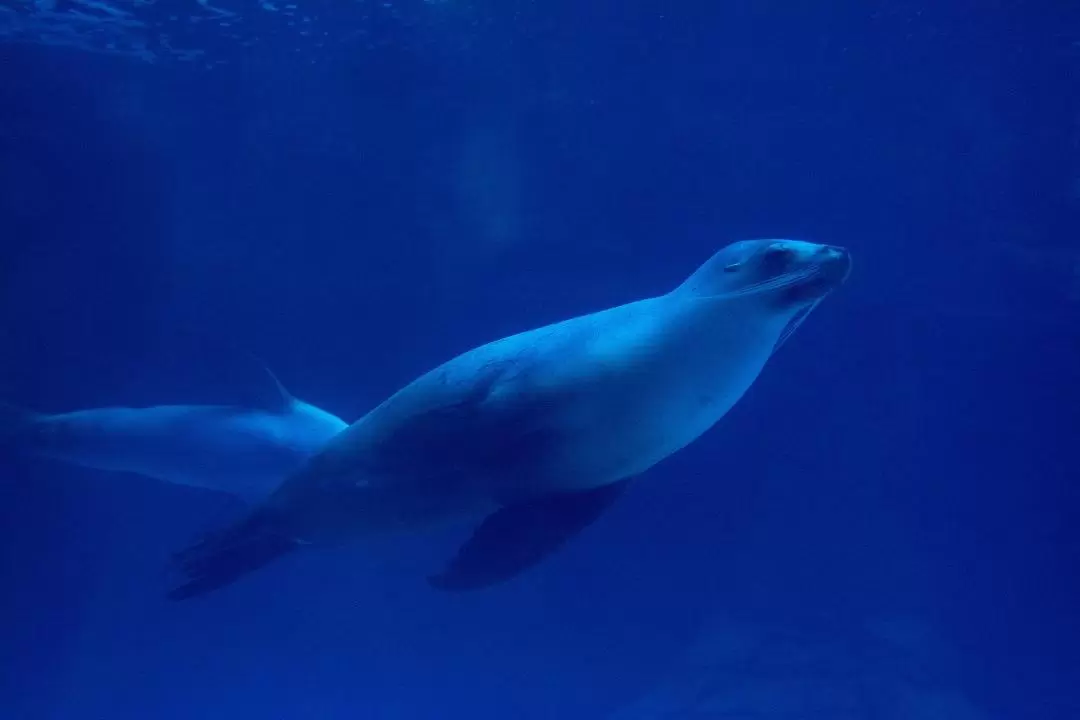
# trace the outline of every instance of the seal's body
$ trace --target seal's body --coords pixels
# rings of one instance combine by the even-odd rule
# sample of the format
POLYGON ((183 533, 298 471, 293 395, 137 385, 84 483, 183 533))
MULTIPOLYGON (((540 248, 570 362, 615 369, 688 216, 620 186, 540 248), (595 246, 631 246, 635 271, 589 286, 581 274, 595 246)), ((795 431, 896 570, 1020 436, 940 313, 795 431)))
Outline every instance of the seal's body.
POLYGON ((773 353, 823 297, 846 277, 851 263, 845 250, 803 242, 766 240, 736 243, 719 252, 674 291, 504 338, 466 352, 416 379, 339 435, 241 523, 181 554, 178 561, 190 580, 172 593, 182 598, 212 589, 300 545, 331 543, 375 532, 413 528, 472 513, 490 513, 447 570, 431 580, 444 589, 478 587, 503 580, 534 564, 599 515, 630 479, 694 440, 721 418, 748 389, 773 353))

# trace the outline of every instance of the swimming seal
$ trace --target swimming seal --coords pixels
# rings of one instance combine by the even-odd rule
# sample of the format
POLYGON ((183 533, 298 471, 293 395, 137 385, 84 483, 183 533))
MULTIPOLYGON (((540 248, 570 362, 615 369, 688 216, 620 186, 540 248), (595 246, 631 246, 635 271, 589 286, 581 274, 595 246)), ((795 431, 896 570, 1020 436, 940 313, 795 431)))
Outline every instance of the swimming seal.
POLYGON ((203 594, 301 547, 335 544, 378 533, 412 530, 462 516, 486 516, 444 570, 429 580, 446 591, 478 588, 504 581, 533 566, 598 517, 633 478, 697 438, 721 418, 750 387, 770 357, 826 295, 846 279, 852 263, 845 249, 794 240, 747 240, 725 246, 673 291, 513 335, 467 351, 414 380, 338 435, 241 521, 176 554, 175 563, 185 579, 169 593, 175 600, 203 594))
POLYGON ((232 495, 250 504, 263 500, 281 484, 282 479, 348 425, 341 419, 291 395, 265 366, 253 385, 252 402, 245 405, 167 405, 144 407, 101 407, 54 414, 37 413, 0 402, 0 446, 10 451, 54 459, 93 469, 132 473, 174 484, 198 487, 232 495))

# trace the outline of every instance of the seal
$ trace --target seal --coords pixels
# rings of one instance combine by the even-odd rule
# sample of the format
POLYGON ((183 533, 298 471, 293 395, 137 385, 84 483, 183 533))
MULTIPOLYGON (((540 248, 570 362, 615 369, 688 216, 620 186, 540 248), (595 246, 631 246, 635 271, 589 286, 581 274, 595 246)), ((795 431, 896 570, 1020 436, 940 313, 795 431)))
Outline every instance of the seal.
POLYGON ((749 388, 770 358, 826 295, 846 279, 852 263, 846 249, 795 240, 745 240, 722 248, 673 291, 499 339, 465 352, 414 380, 346 429, 242 519, 174 556, 183 580, 168 594, 178 600, 219 588, 297 548, 341 543, 372 534, 412 530, 461 517, 484 518, 445 569, 428 579, 434 587, 447 590, 477 589, 507 580, 540 562, 599 516, 621 494, 628 481, 697 438, 721 418, 749 388))
POLYGON ((260 381, 253 385, 252 402, 246 405, 169 405, 146 407, 102 407, 55 414, 37 413, 0 402, 0 445, 18 452, 49 458, 93 469, 133 473, 161 481, 222 492, 253 504, 266 498, 285 477, 348 425, 342 419, 292 396, 265 366, 260 381))

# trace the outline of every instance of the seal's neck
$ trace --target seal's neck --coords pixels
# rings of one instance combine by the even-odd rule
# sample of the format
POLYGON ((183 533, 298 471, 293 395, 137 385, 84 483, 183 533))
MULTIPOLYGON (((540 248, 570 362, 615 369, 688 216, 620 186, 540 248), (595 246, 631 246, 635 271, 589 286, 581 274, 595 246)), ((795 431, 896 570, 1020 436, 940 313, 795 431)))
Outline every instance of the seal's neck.
POLYGON ((752 341, 771 345, 779 341, 785 330, 799 314, 799 308, 782 308, 759 294, 710 296, 689 292, 681 286, 669 294, 687 309, 688 318, 696 326, 701 337, 709 337, 722 345, 752 341))

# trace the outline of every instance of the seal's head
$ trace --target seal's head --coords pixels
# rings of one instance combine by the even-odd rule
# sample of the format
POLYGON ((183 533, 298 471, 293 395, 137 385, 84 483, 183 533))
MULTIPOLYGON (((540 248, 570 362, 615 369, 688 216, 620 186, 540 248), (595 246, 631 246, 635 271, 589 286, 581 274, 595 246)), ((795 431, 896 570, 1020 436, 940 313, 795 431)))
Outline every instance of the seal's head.
POLYGON ((826 295, 842 283, 850 273, 852 263, 848 251, 838 247, 788 239, 740 240, 720 250, 707 261, 676 290, 676 294, 702 300, 719 300, 718 309, 724 309, 724 317, 732 317, 732 308, 753 309, 749 314, 738 310, 735 316, 755 318, 755 324, 767 317, 770 321, 764 325, 775 329, 776 334, 772 349, 773 353, 787 340, 826 295))
POLYGON ((797 240, 778 239, 736 241, 718 251, 679 287, 678 291, 701 297, 751 297, 762 300, 772 311, 798 311, 816 303, 845 280, 851 269, 851 259, 847 249, 797 240))

